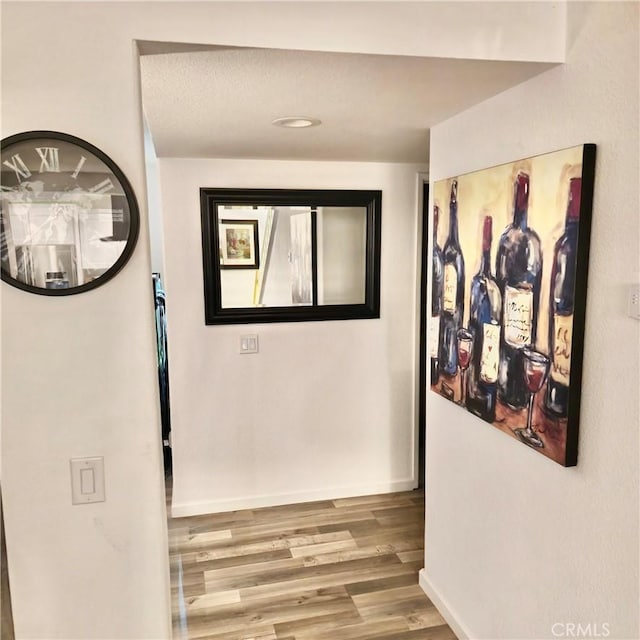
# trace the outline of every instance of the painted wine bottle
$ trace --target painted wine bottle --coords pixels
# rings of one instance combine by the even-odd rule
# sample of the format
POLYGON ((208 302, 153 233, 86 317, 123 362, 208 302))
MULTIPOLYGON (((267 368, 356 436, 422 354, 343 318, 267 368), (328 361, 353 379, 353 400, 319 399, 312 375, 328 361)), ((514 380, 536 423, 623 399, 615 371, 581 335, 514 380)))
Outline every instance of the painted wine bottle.
POLYGON ((465 281, 464 262, 463 255, 460 247, 458 233, 458 225, 457 180, 452 181, 450 196, 450 211, 448 236, 443 249, 443 287, 441 321, 441 343, 439 357, 439 370, 453 376, 457 371, 457 332, 461 328, 463 313, 465 281))
POLYGON ((551 356, 551 368, 545 398, 545 409, 557 417, 568 417, 568 397, 570 377, 574 300, 581 191, 582 183, 581 178, 572 178, 570 182, 565 227, 564 233, 555 245, 550 287, 549 316, 549 352, 551 356))
POLYGON ((443 256, 437 240, 439 215, 440 211, 436 204, 433 211, 432 265, 431 284, 432 288, 431 293, 431 315, 429 329, 429 351, 431 367, 431 385, 435 384, 439 378, 439 370, 438 366, 440 343, 440 316, 442 308, 443 276, 443 256))
POLYGON ((500 341, 500 359, 498 373, 498 398, 515 410, 527 406, 529 395, 524 379, 522 350, 526 347, 535 347, 542 272, 542 256, 540 239, 535 231, 528 226, 529 176, 521 171, 514 182, 513 220, 501 235, 496 256, 496 277, 502 297, 503 307, 500 341))
POLYGON ((485 216, 483 224, 482 249, 480 268, 471 283, 469 328, 473 336, 472 358, 469 367, 466 406, 469 411, 489 422, 493 422, 495 417, 500 341, 500 332, 502 313, 502 297, 497 283, 491 272, 492 216, 485 216))

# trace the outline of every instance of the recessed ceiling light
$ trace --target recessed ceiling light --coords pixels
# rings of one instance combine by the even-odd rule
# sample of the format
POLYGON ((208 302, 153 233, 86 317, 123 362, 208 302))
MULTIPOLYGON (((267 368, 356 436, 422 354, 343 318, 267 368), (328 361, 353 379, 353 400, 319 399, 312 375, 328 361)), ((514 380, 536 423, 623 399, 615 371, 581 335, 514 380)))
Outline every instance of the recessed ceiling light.
POLYGON ((305 128, 319 125, 322 123, 319 119, 302 116, 289 116, 287 117, 282 117, 277 119, 272 122, 273 125, 288 128, 305 128))

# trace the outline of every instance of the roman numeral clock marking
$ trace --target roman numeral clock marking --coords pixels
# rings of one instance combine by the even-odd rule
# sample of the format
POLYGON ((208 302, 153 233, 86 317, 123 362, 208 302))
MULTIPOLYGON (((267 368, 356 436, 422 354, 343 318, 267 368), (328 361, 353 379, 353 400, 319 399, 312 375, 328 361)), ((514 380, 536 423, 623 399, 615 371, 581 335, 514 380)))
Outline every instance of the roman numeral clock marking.
MULTIPOLYGON (((35 147, 34 149, 40 160, 39 173, 61 173, 59 148, 55 147, 35 147)), ((12 170, 13 170, 19 183, 34 176, 20 154, 16 153, 2 163, 12 170)), ((106 178, 88 189, 89 193, 99 194, 103 194, 115 189, 116 187, 111 178, 106 178)), ((70 177, 75 180, 83 169, 87 160, 87 156, 81 155, 70 177)), ((11 190, 11 187, 7 187, 3 186, 3 190, 11 190)))
POLYGON ((41 163, 39 171, 40 173, 47 172, 60 172, 59 157, 59 149, 54 147, 41 147, 35 149, 41 159, 41 163))
POLYGON ((76 179, 78 175, 86 161, 86 157, 85 156, 81 156, 80 160, 77 165, 74 171, 71 175, 72 179, 76 179))
POLYGON ((99 183, 88 189, 92 193, 98 193, 102 194, 114 189, 115 186, 109 177, 99 183))
POLYGON ((3 164, 11 169, 15 172, 18 182, 22 182, 22 180, 31 177, 32 174, 18 153, 12 156, 11 160, 5 160, 3 164))

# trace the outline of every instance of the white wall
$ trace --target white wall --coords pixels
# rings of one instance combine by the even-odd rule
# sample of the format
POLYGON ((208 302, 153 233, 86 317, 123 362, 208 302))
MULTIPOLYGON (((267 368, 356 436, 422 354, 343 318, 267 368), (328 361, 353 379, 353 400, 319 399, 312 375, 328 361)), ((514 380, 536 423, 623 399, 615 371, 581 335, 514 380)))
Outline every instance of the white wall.
POLYGON ((151 255, 151 266, 152 272, 162 274, 164 269, 163 258, 163 250, 164 240, 162 230, 160 189, 158 171, 157 158, 152 138, 145 118, 144 125, 144 145, 145 171, 147 187, 147 200, 149 235, 149 243, 151 255))
POLYGON ((167 304, 168 309, 174 468, 173 513, 178 515, 412 488, 416 485, 414 399, 414 356, 416 345, 417 174, 425 166, 396 164, 159 159, 164 215, 167 304), (382 218, 381 319, 366 320, 205 327, 204 320, 199 187, 382 189, 382 218), (259 333, 260 354, 238 355, 240 334, 259 333))
POLYGON ((635 3, 569 3, 569 62, 432 128, 431 179, 435 180, 588 141, 598 145, 587 309, 578 466, 567 470, 512 440, 433 393, 427 393, 426 568, 420 581, 433 598, 448 609, 459 631, 473 638, 549 638, 568 633, 569 628, 555 623, 591 624, 591 637, 607 632, 610 638, 640 638, 638 618, 638 494, 639 322, 626 316, 626 286, 640 280, 638 193, 639 4, 635 3))
POLYGON ((16 637, 45 639, 166 638, 170 636, 169 580, 151 278, 146 205, 142 125, 137 58, 132 38, 114 36, 117 30, 99 20, 100 9, 82 11, 51 5, 2 3, 2 136, 35 129, 50 129, 74 134, 98 146, 118 164, 133 185, 141 211, 142 221, 139 241, 131 260, 115 278, 100 288, 78 295, 53 298, 30 294, 2 283, 2 484, 6 536, 16 637), (87 456, 104 456, 106 502, 77 506, 71 504, 69 459, 87 456))
MULTIPOLYGON (((54 299, 30 295, 2 284, 2 489, 17 638, 164 638, 169 636, 168 578, 154 350, 142 127, 135 39, 390 54, 551 61, 562 60, 564 12, 562 3, 381 3, 377 4, 300 2, 266 3, 220 2, 61 3, 2 2, 2 136, 33 129, 57 129, 89 140, 113 158, 132 182, 143 214, 139 246, 123 271, 104 287, 81 295, 54 299), (101 505, 70 506, 68 458, 85 455, 105 455, 107 501, 101 505)), ((307 342, 306 327, 300 326, 290 332, 264 331, 263 353, 247 365, 250 376, 259 376, 267 353, 290 349, 289 359, 299 362, 307 342)), ((404 355, 396 354, 391 332, 383 331, 380 338, 392 366, 386 381, 396 399, 405 391, 404 355)), ((290 367, 270 372, 281 398, 289 396, 292 416, 307 399, 292 398, 290 367)), ((329 370, 317 371, 319 396, 331 392, 340 395, 329 370)), ((315 344, 335 349, 329 323, 315 344)), ((310 448, 328 436, 320 431, 305 434, 310 448)), ((233 442, 246 431, 228 432, 231 449, 253 443, 233 442)), ((197 372, 211 366, 199 351, 194 355, 197 372)), ((280 467, 271 470, 283 491, 287 491, 280 467)), ((359 324, 353 322, 350 346, 360 340, 359 324)), ((348 417, 360 418, 352 401, 347 401, 348 417)), ((235 351, 235 340, 224 341, 222 353, 235 351)), ((350 368, 349 352, 340 352, 341 365, 350 368)), ((274 401, 265 395, 256 397, 256 407, 274 401)), ((283 442, 279 448, 295 452, 297 443, 283 442)), ((371 412, 387 414, 391 407, 383 404, 371 412)), ((371 438, 358 446, 378 448, 371 438)), ((382 382, 376 378, 370 386, 374 392, 382 382)))

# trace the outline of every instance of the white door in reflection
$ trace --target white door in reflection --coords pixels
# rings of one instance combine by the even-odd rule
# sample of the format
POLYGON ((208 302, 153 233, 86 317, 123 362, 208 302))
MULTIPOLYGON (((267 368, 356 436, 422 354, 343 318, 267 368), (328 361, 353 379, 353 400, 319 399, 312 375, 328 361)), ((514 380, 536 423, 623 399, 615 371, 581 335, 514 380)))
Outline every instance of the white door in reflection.
POLYGON ((291 285, 291 301, 293 305, 312 305, 312 242, 311 235, 312 215, 310 211, 291 215, 290 220, 290 253, 291 285))

